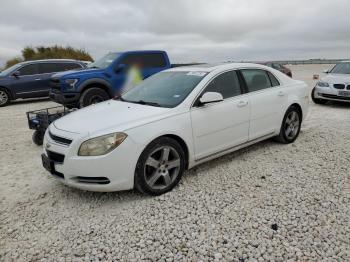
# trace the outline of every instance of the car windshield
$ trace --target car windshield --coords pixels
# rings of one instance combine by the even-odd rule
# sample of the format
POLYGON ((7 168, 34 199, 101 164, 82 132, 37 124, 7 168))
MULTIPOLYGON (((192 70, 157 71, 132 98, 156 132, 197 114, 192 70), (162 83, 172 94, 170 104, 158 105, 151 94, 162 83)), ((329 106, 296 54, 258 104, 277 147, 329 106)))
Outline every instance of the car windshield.
POLYGON ((16 69, 17 69, 21 66, 20 62, 19 64, 14 65, 6 69, 0 73, 0 76, 6 76, 11 73, 16 71, 16 69))
POLYGON ((108 53, 108 54, 94 62, 88 65, 88 68, 95 68, 104 69, 108 67, 113 61, 120 56, 120 53, 108 53))
POLYGON ((336 65, 335 66, 331 71, 330 73, 339 74, 350 74, 350 62, 348 63, 340 63, 336 65))
POLYGON ((138 85, 126 93, 121 96, 120 100, 128 102, 137 103, 170 108, 178 105, 186 98, 207 73, 203 72, 183 71, 178 71, 176 72, 163 72, 156 74, 149 78, 143 81, 138 85))

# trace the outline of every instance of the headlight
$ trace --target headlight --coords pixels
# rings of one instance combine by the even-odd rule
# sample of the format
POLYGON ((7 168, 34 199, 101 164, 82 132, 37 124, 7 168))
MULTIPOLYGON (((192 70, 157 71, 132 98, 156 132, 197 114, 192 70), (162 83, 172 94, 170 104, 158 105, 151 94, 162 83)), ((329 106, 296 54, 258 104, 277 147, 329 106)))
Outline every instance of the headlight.
POLYGON ((317 86, 322 87, 329 87, 329 84, 327 82, 319 81, 317 84, 317 86))
POLYGON ((79 149, 78 155, 81 156, 97 156, 106 154, 110 152, 120 145, 125 139, 127 135, 123 133, 114 133, 106 135, 90 139, 82 143, 79 149))
POLYGON ((78 82, 78 79, 66 79, 65 82, 67 84, 72 88, 74 88, 76 83, 78 82))

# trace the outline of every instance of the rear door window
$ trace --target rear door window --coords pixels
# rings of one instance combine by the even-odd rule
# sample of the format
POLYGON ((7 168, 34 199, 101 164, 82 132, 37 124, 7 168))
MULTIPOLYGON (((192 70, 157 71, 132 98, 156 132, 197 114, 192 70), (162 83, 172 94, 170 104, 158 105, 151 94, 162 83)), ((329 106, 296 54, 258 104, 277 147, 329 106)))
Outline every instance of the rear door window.
POLYGON ((257 69, 243 69, 241 71, 248 88, 249 92, 252 92, 261 90, 266 89, 272 87, 269 76, 265 70, 257 69))
POLYGON ((236 96, 242 94, 241 90, 240 85, 236 71, 230 71, 221 74, 215 78, 209 83, 204 92, 216 92, 221 93, 224 99, 236 96))
POLYGON ((127 55, 121 60, 120 64, 124 64, 128 66, 130 66, 134 64, 136 64, 144 68, 155 68, 164 67, 166 66, 166 62, 163 54, 159 53, 151 53, 149 54, 133 54, 127 55))
POLYGON ((40 63, 39 66, 39 70, 40 74, 52 73, 66 71, 78 68, 82 68, 81 67, 79 64, 75 63, 40 63))
POLYGON ((29 64, 24 66, 20 69, 18 71, 21 77, 22 76, 29 75, 33 75, 38 74, 38 65, 36 64, 29 64))

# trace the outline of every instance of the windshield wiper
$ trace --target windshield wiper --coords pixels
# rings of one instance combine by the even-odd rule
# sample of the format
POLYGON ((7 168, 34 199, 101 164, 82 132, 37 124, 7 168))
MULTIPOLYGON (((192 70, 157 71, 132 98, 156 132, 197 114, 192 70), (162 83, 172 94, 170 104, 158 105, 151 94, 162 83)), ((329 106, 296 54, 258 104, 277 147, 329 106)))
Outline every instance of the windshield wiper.
POLYGON ((101 69, 99 67, 95 66, 91 66, 88 68, 95 69, 101 69))
POLYGON ((157 107, 161 107, 161 105, 155 102, 150 102, 142 100, 137 100, 139 101, 127 101, 127 102, 139 104, 144 105, 148 105, 157 107))

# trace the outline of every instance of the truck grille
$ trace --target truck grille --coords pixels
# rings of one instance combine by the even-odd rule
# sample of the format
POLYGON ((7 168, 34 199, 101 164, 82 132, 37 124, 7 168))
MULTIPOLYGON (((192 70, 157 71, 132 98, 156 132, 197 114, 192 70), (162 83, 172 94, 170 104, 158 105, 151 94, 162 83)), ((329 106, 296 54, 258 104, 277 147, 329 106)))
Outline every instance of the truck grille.
POLYGON ((51 89, 58 90, 59 90, 60 92, 61 88, 60 82, 58 78, 51 78, 50 81, 50 85, 51 89))

